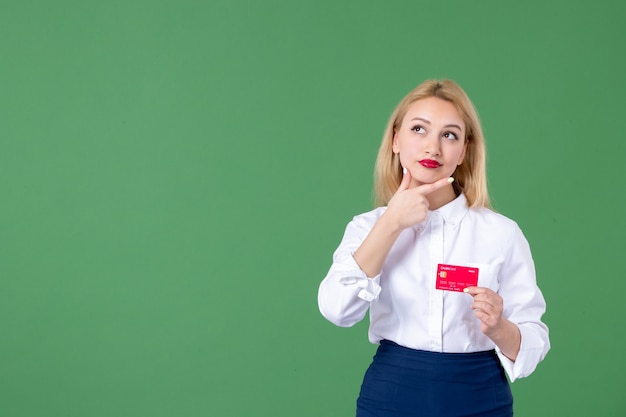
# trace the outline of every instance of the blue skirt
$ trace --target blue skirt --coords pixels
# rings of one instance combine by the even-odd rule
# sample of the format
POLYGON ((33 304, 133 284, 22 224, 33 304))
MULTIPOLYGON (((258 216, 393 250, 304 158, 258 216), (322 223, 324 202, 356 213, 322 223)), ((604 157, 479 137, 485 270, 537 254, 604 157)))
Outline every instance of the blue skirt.
POLYGON ((495 351, 472 353, 439 353, 410 349, 383 339, 365 375, 357 403, 357 417, 513 417, 513 400, 510 388, 502 367, 495 351))

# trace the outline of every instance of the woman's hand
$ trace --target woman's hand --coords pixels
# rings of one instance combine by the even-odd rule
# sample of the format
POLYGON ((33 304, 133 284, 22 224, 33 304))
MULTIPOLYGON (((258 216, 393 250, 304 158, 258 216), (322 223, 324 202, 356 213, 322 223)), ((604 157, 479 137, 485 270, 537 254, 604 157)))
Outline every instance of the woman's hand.
POLYGON ((514 362, 519 352, 521 341, 521 334, 517 326, 503 316, 503 300, 501 296, 489 288, 481 287, 468 287, 463 290, 472 296, 474 300, 471 307, 475 315, 481 322, 481 331, 493 341, 500 349, 503 354, 514 362))
POLYGON ((501 296, 489 288, 481 287, 466 287, 465 292, 473 296, 474 301, 471 307, 475 315, 481 321, 481 331, 488 336, 498 330, 502 324, 503 300, 501 296))
POLYGON ((411 183, 411 174, 408 170, 404 175, 401 183, 398 189, 389 202, 386 211, 384 215, 394 223, 399 230, 402 230, 422 222, 426 219, 429 207, 429 202, 426 196, 431 193, 451 183, 454 178, 444 178, 430 184, 424 184, 413 188, 409 188, 411 183))
POLYGON ((353 255, 353 257, 362 270, 368 277, 373 278, 379 274, 387 256, 399 234, 405 229, 425 220, 428 212, 428 200, 424 196, 451 183, 451 178, 445 178, 430 184, 421 185, 410 189, 411 179, 411 174, 407 171, 397 191, 390 201, 385 212, 381 216, 361 245, 353 255))

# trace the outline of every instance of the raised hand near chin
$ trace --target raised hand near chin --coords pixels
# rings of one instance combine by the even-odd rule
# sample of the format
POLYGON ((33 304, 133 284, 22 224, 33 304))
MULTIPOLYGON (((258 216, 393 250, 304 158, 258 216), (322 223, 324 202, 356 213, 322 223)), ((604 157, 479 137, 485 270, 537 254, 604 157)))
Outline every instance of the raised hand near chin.
POLYGON ((385 215, 393 219, 398 228, 402 230, 424 221, 427 217, 429 206, 427 195, 435 191, 448 185, 453 182, 453 178, 444 178, 429 184, 424 184, 413 188, 409 188, 411 183, 411 174, 408 170, 404 175, 401 183, 398 189, 389 202, 387 208, 385 215))

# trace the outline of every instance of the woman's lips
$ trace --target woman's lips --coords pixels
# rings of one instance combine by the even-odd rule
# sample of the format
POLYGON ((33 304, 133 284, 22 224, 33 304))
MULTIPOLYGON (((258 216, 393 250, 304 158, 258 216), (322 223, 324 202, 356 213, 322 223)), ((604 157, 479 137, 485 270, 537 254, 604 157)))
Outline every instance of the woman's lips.
POLYGON ((437 168, 441 166, 441 165, 438 161, 434 160, 427 159, 424 159, 419 161, 419 163, 423 166, 427 168, 437 168))

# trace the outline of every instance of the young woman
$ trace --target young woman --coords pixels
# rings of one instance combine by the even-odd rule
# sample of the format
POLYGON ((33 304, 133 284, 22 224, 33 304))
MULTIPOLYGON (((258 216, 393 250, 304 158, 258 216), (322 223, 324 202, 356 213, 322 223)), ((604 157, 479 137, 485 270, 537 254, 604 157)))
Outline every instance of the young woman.
POLYGON ((472 103, 463 90, 454 82, 429 80, 418 86, 401 101, 390 118, 379 150, 375 171, 376 209, 354 217, 347 227, 330 269, 319 288, 318 300, 321 313, 337 326, 351 326, 363 319, 368 309, 370 317, 369 339, 379 347, 365 375, 357 403, 357 416, 497 417, 513 415, 513 402, 505 371, 511 381, 530 375, 550 349, 547 326, 541 321, 546 303, 536 283, 534 265, 527 241, 515 222, 491 210, 486 182, 485 145, 479 119, 472 103))

